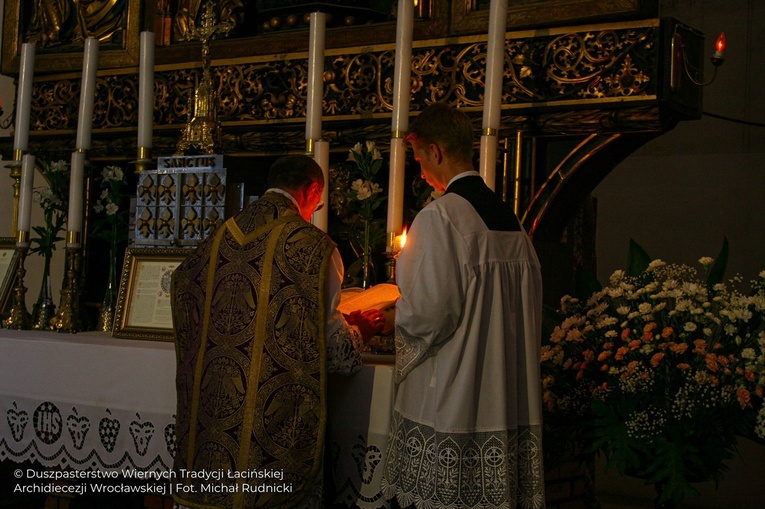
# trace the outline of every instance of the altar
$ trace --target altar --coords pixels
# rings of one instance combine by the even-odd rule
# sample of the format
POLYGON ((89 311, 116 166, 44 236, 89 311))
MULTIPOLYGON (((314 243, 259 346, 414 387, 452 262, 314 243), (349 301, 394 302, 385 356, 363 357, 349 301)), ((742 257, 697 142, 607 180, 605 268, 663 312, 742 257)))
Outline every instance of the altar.
MULTIPOLYGON (((115 473, 115 479, 121 479, 129 472, 150 472, 154 483, 168 476, 175 449, 175 353, 173 343, 112 338, 102 333, 91 332, 74 335, 40 331, 16 331, 1 329, 0 334, 0 443, 0 461, 22 462, 33 461, 51 469, 115 473)), ((327 426, 327 449, 332 464, 324 466, 326 474, 334 480, 336 503, 346 507, 376 508, 385 506, 380 488, 393 395, 393 368, 390 357, 370 355, 360 372, 350 377, 330 376, 328 382, 329 416, 327 426)), ((21 477, 18 483, 42 482, 21 477)), ((168 496, 173 492, 170 487, 164 494, 168 496)))

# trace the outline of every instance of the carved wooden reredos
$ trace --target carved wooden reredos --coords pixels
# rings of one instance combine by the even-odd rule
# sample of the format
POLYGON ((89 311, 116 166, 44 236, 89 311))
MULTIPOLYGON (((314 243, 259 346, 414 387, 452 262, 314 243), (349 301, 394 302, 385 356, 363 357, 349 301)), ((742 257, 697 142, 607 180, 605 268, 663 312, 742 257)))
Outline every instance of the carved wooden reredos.
MULTIPOLYGON (((568 213, 567 185, 579 196, 594 187, 616 163, 647 140, 673 127, 678 120, 699 117, 701 91, 677 74, 671 87, 673 35, 680 33, 687 58, 701 66, 703 36, 671 19, 657 19, 656 1, 530 0, 509 3, 500 136, 520 145, 534 141, 524 153, 527 165, 523 209, 527 226, 542 232, 544 219, 568 213), (578 182, 586 161, 596 161, 600 169, 578 182)), ((266 0, 219 0, 219 14, 237 24, 230 37, 212 44, 212 69, 219 99, 218 117, 223 128, 223 154, 246 157, 304 151, 308 33, 302 14, 315 10, 329 11, 324 77, 323 134, 334 151, 343 152, 354 142, 371 138, 384 148, 389 143, 395 42, 395 6, 391 0, 377 2, 360 0, 289 3, 266 0)), ((201 2, 193 0, 125 0, 92 2, 90 16, 69 17, 52 31, 32 6, 50 2, 6 2, 2 73, 17 75, 19 45, 30 38, 38 43, 29 151, 65 159, 74 148, 82 61, 82 34, 102 34, 90 160, 114 161, 135 159, 138 97, 138 39, 141 29, 168 30, 155 51, 154 157, 173 154, 187 114, 188 99, 200 70, 200 44, 183 40, 183 26, 201 2)), ((476 118, 476 133, 480 135, 489 1, 419 0, 414 32, 411 108, 414 114, 431 102, 445 102, 464 109, 476 118)), ((12 157, 10 140, 0 144, 5 159, 12 157)), ((560 228, 551 220, 553 234, 560 228)))

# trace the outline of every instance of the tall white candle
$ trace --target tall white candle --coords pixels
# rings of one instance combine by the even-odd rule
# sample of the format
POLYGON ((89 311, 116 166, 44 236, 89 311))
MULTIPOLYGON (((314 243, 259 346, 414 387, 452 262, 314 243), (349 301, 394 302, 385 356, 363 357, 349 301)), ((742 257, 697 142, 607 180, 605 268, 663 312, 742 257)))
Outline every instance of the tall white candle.
POLYGON ((315 141, 313 158, 322 169, 325 184, 323 189, 322 200, 325 205, 322 209, 314 212, 312 218, 312 223, 323 231, 327 232, 328 228, 329 192, 329 177, 328 173, 329 165, 329 143, 326 141, 315 141))
POLYGON ((413 30, 414 5, 412 0, 400 0, 398 6, 394 74, 393 105, 393 114, 392 129, 394 133, 408 131, 409 110, 411 91, 410 81, 411 71, 412 42, 413 30))
POLYGON ((28 147, 28 138, 30 122, 31 102, 33 87, 34 64, 35 56, 35 45, 32 43, 24 43, 21 48, 19 77, 16 104, 16 120, 14 136, 14 150, 27 151, 28 147))
POLYGON ((319 12, 313 12, 310 16, 308 68, 306 123, 306 140, 317 140, 321 138, 324 59, 326 14, 319 12))
POLYGON ((405 171, 406 151, 404 142, 404 138, 398 137, 391 138, 391 147, 389 181, 387 218, 387 226, 386 231, 397 235, 401 233, 403 225, 403 220, 405 177, 405 171))
MULTIPOLYGON (((67 230, 70 232, 82 232, 83 214, 84 171, 85 159, 85 153, 76 151, 71 155, 71 170, 69 186, 69 203, 67 223, 67 230)), ((67 247, 79 247, 80 243, 76 242, 70 243, 68 240, 67 247)))
POLYGON ((19 213, 17 227, 18 231, 22 231, 26 232, 30 231, 30 227, 32 196, 35 165, 35 156, 29 154, 25 154, 22 159, 21 182, 20 186, 19 207, 19 213))
POLYGON ((88 37, 85 41, 79 110, 78 119, 78 125, 76 139, 76 148, 85 150, 89 150, 91 145, 91 138, 94 102, 96 89, 96 77, 98 57, 99 45, 98 39, 88 37))
POLYGON ((486 78, 486 87, 484 95, 483 129, 498 129, 500 124, 500 117, 505 48, 507 8, 507 0, 491 0, 490 7, 488 39, 487 45, 486 78))
POLYGON ((143 31, 140 36, 139 81, 138 133, 138 147, 152 148, 153 122, 154 80, 154 61, 155 33, 148 31, 143 31))

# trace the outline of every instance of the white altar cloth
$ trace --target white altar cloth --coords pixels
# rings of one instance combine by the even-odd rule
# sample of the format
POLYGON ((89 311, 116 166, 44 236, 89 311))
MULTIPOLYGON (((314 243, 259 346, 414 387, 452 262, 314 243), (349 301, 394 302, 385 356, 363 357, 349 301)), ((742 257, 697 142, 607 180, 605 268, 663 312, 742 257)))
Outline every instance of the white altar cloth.
POLYGON ((393 364, 370 364, 382 361, 384 356, 364 356, 364 365, 360 371, 350 377, 330 375, 327 391, 329 416, 327 433, 332 461, 332 475, 335 487, 334 502, 345 507, 358 507, 364 509, 374 509, 390 506, 382 497, 381 484, 394 398, 393 364))
POLYGON ((175 394, 175 353, 173 343, 117 339, 98 333, 63 334, 47 331, 16 331, 4 329, 0 331, 0 460, 24 461, 33 460, 50 467, 108 470, 166 470, 171 467, 174 450, 175 394))
MULTIPOLYGON (((165 471, 170 469, 175 448, 175 352, 173 343, 112 338, 104 333, 63 334, 47 331, 17 331, 0 329, 0 461, 36 461, 47 467, 82 470, 122 471, 133 469, 145 471, 165 471)), ((365 355, 362 370, 351 377, 330 376, 327 387, 329 414, 327 429, 327 442, 331 456, 331 472, 335 485, 334 501, 342 506, 375 509, 388 506, 381 495, 381 482, 393 401, 393 373, 392 356, 365 355)))

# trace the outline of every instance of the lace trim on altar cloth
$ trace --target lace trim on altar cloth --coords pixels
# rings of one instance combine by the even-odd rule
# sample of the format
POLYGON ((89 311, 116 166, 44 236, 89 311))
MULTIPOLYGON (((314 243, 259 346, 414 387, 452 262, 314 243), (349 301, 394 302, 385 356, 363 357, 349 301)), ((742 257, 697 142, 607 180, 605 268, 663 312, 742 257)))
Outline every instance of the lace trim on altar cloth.
POLYGON ((402 508, 414 503, 418 509, 515 509, 541 509, 545 507, 541 425, 520 427, 516 430, 464 433, 451 433, 437 432, 432 428, 404 418, 395 411, 382 484, 385 499, 397 498, 402 508))

